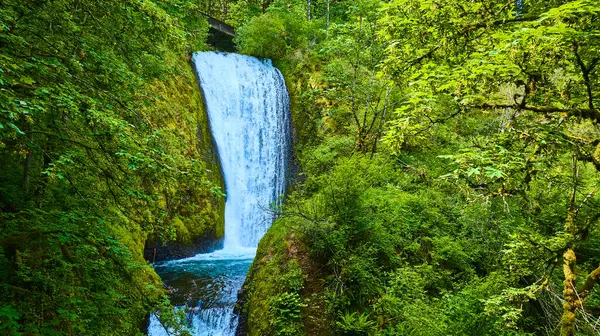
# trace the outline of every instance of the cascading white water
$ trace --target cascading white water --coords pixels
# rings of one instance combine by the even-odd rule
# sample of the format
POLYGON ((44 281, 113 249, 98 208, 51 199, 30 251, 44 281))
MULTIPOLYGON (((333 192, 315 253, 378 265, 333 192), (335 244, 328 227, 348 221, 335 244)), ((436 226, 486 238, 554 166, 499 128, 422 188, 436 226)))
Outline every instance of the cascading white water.
POLYGON ((283 77, 279 71, 271 65, 271 61, 235 54, 206 52, 195 54, 193 59, 197 70, 205 100, 211 128, 218 151, 225 181, 227 198, 225 208, 225 233, 224 250, 233 250, 244 248, 255 248, 275 217, 269 209, 285 191, 285 178, 289 136, 289 100, 283 77))
MULTIPOLYGON (((224 249, 208 254, 201 254, 191 258, 154 265, 166 284, 177 288, 174 303, 186 309, 192 335, 205 336, 227 336, 236 334, 237 318, 233 312, 238 292, 244 281, 246 273, 255 254, 258 243, 274 219, 273 207, 279 205, 285 190, 290 137, 289 99, 283 76, 269 61, 236 54, 204 52, 192 55, 205 101, 211 130, 218 151, 226 188, 224 249)), ((154 314, 149 325, 149 335, 154 336, 168 335, 154 314)))

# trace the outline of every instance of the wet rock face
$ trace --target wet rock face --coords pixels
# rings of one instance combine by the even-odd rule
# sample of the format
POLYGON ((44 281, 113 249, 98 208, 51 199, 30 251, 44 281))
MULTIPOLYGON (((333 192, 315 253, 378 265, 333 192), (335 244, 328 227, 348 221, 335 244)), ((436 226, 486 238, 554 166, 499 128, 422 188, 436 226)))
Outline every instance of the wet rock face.
POLYGON ((171 242, 163 245, 161 242, 147 242, 144 251, 144 258, 150 262, 160 262, 191 257, 200 253, 209 253, 222 248, 223 246, 223 238, 216 238, 211 235, 199 237, 191 244, 187 245, 171 242))

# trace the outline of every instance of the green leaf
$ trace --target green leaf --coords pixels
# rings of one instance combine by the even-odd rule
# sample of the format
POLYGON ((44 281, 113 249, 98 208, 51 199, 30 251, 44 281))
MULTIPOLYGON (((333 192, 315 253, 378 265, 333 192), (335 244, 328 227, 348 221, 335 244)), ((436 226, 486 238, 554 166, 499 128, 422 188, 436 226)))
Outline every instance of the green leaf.
POLYGON ((491 167, 486 167, 485 170, 485 175, 490 178, 501 178, 505 176, 503 172, 501 170, 491 167))
POLYGON ((472 168, 467 171, 467 176, 469 176, 469 177, 473 175, 480 175, 481 173, 480 168, 472 168))
POLYGON ((36 83, 36 81, 30 77, 21 77, 20 79, 22 83, 29 85, 36 83))
POLYGON ((13 123, 10 123, 9 121, 8 126, 9 126, 15 130, 19 135, 23 135, 25 134, 24 132, 20 130, 20 128, 13 123))

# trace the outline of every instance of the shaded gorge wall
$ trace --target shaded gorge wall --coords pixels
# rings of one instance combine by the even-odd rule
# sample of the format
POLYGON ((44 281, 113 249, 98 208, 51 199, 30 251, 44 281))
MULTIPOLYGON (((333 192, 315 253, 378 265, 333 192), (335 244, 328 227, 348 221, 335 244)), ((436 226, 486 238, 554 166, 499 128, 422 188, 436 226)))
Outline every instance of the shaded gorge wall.
MULTIPOLYGON (((199 157, 206 169, 209 180, 221 190, 214 192, 199 192, 195 190, 188 190, 184 184, 171 187, 187 194, 186 200, 195 204, 189 208, 193 211, 170 218, 176 229, 176 240, 167 242, 169 237, 159 237, 149 233, 144 250, 144 258, 150 262, 177 259, 193 256, 198 253, 207 252, 217 249, 221 246, 224 233, 224 207, 225 197, 219 196, 225 189, 217 152, 211 134, 203 97, 190 61, 184 72, 168 79, 154 84, 155 91, 166 98, 156 103, 155 108, 161 110, 164 116, 176 115, 176 121, 168 123, 170 130, 176 133, 188 143, 184 154, 193 157, 199 157)), ((165 199, 164 206, 166 211, 173 211, 169 207, 181 206, 178 204, 171 204, 165 199)))

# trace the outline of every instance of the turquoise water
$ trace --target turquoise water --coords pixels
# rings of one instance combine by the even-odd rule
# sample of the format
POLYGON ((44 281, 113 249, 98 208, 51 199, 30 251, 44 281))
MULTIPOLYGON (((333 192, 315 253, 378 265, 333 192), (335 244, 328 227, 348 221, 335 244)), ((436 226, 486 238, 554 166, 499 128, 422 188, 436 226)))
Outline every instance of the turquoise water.
MULTIPOLYGON (((172 293, 171 298, 173 304, 185 309, 187 320, 193 335, 209 336, 232 335, 237 327, 237 317, 233 313, 239 290, 243 284, 255 253, 254 249, 247 249, 244 253, 226 254, 222 250, 209 254, 202 254, 191 258, 156 264, 154 267, 172 293)), ((168 335, 157 320, 153 318, 149 329, 151 335, 168 335)))

